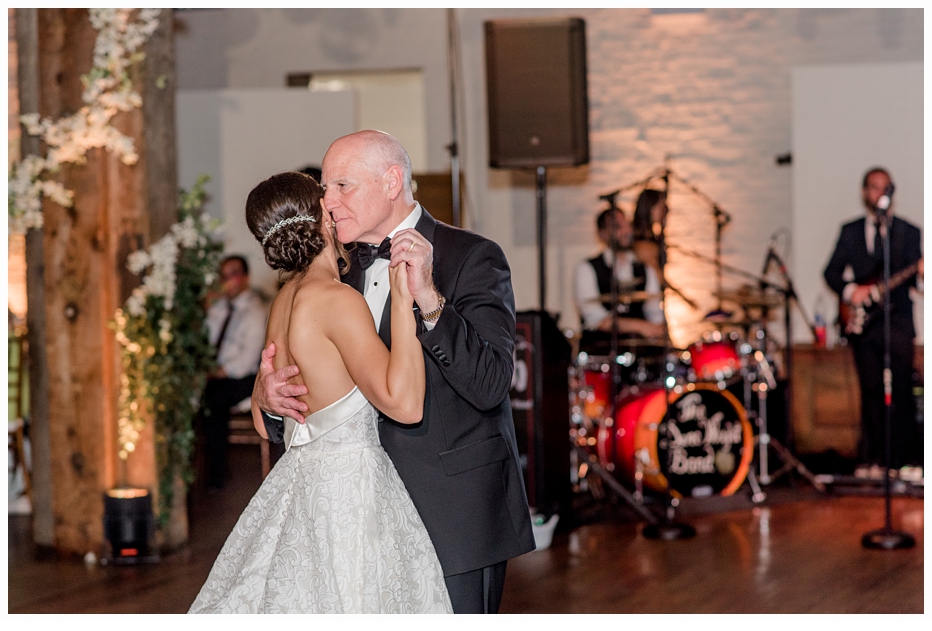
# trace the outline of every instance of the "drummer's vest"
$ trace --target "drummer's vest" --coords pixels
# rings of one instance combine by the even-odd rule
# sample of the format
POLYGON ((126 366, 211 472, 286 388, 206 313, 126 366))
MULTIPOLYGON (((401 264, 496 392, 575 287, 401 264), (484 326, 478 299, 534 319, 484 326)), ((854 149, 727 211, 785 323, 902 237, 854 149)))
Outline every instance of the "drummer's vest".
MULTIPOLYGON (((588 261, 595 271, 599 292, 604 296, 610 295, 611 287, 612 269, 605 262, 603 256, 600 254, 588 261)), ((632 272, 634 284, 632 290, 637 291, 644 291, 646 284, 646 272, 644 264, 635 260, 632 264, 632 272)), ((623 313, 619 312, 619 317, 645 319, 642 301, 632 301, 628 304, 629 310, 623 313)), ((603 305, 607 310, 611 311, 611 303, 604 300, 603 305)))

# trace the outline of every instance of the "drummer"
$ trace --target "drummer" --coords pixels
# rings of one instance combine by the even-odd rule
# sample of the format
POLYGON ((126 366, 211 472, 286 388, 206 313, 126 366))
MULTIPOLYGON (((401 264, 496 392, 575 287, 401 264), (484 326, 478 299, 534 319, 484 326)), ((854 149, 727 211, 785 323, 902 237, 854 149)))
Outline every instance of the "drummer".
POLYGON ((582 327, 579 351, 594 355, 609 355, 612 328, 611 303, 612 296, 611 275, 613 260, 615 260, 615 276, 618 282, 617 330, 619 339, 638 338, 652 340, 663 339, 666 334, 661 299, 659 276, 654 267, 639 259, 632 249, 633 233, 631 225, 621 208, 613 207, 600 213, 596 220, 597 235, 603 249, 595 256, 579 263, 575 272, 574 296, 582 327))

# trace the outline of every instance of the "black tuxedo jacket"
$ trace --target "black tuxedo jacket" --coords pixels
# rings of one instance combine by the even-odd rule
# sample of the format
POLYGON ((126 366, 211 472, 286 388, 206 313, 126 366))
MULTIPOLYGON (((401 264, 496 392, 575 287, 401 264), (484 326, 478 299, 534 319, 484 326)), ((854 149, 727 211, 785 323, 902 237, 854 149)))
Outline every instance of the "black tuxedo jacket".
MULTIPOLYGON (((427 386, 423 419, 419 424, 403 425, 383 416, 379 423, 381 443, 396 467, 432 539, 445 575, 453 575, 489 566, 533 550, 535 546, 511 411, 509 394, 513 373, 516 318, 509 266, 500 246, 482 236, 435 221, 424 209, 415 229, 433 244, 433 273, 435 285, 447 302, 434 328, 428 332, 417 312, 418 335, 424 350, 427 386)), ((351 264, 342 281, 363 291, 364 273, 351 250, 351 264)), ((379 328, 381 338, 390 349, 390 306, 387 301, 379 328)))
MULTIPOLYGON (((854 283, 869 284, 882 281, 883 265, 882 251, 872 254, 868 253, 865 236, 865 216, 843 226, 831 258, 824 271, 824 278, 831 289, 840 296, 848 282, 842 279, 845 268, 850 266, 854 274, 854 283)), ((922 257, 920 229, 894 215, 890 237, 890 276, 913 264, 922 257)), ((912 304, 908 289, 917 285, 914 276, 890 293, 891 309, 891 327, 901 332, 908 331, 911 336, 915 335, 912 304)), ((868 324, 864 334, 868 334, 875 329, 882 329, 883 317, 874 317, 868 324)))

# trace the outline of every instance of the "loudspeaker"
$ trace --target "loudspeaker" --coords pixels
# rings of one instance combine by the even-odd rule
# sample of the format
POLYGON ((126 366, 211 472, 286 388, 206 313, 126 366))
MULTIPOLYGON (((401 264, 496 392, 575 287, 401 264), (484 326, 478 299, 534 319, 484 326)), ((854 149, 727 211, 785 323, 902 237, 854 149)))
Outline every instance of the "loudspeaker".
POLYGON ((560 513, 562 522, 570 507, 569 379, 568 374, 572 348, 548 312, 528 311, 517 313, 516 332, 515 369, 510 395, 519 453, 524 471, 529 504, 545 515, 560 513))
POLYGON ((485 34, 490 166, 497 168, 530 168, 558 165, 581 165, 589 162, 589 149, 585 22, 579 18, 532 20, 495 20, 485 22, 485 34))

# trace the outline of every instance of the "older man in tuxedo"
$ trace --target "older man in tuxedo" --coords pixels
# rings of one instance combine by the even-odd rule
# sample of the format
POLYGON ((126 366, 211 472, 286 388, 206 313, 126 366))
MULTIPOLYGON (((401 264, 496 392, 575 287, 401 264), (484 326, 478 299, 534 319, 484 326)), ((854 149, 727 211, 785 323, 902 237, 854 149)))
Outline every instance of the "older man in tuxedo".
MULTIPOLYGON (((339 138, 329 147, 322 164, 323 203, 332 216, 339 241, 358 244, 350 253, 351 263, 342 280, 364 294, 383 342, 391 346, 388 267, 407 262, 409 286, 416 301, 418 334, 423 347, 428 377, 423 421, 413 426, 380 417, 380 438, 413 499, 436 548, 455 613, 497 613, 500 604, 507 560, 535 548, 508 395, 512 378, 516 315, 509 266, 499 245, 476 234, 437 222, 412 197, 410 160, 401 143, 386 133, 368 130, 339 138)), ((299 371, 295 365, 273 371, 274 347, 265 350, 253 397, 264 412, 302 418, 308 408, 294 397, 306 393, 306 388, 285 383, 299 371)))

